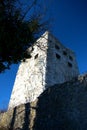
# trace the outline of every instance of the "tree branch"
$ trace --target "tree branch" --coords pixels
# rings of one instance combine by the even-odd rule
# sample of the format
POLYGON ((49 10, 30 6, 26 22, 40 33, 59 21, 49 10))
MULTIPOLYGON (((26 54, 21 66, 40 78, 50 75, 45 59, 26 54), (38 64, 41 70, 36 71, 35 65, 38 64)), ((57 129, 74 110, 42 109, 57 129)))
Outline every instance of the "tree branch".
POLYGON ((32 7, 36 4, 37 0, 34 0, 31 5, 31 6, 28 7, 21 19, 22 22, 29 11, 30 11, 32 7))

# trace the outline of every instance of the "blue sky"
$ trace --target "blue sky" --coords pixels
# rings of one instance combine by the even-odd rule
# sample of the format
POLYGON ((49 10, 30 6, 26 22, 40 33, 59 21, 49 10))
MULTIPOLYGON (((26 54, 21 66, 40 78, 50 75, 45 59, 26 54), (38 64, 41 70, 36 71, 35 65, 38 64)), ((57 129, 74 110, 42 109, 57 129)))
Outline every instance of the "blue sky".
MULTIPOLYGON (((50 16, 49 16, 52 20, 52 32, 61 42, 63 44, 67 47, 71 49, 76 53, 77 59, 78 64, 80 72, 81 73, 87 72, 87 59, 86 61, 87 53, 87 0, 48 0, 48 2, 44 2, 43 2, 45 6, 45 3, 47 4, 48 10, 50 16)), ((18 67, 18 65, 12 65, 11 69, 7 71, 3 72, 5 73, 0 74, 0 108, 6 108, 8 104, 11 93, 15 78, 18 67)))

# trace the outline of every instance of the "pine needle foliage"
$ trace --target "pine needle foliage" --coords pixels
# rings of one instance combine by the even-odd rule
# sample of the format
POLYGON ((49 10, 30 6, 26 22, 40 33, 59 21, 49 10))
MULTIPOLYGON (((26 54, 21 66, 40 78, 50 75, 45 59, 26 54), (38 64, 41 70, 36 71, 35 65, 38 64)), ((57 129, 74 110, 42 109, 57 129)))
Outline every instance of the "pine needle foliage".
POLYGON ((30 2, 28 6, 25 8, 23 8, 23 2, 22 4, 20 0, 0 0, 0 73, 7 69, 10 69, 11 64, 16 64, 18 63, 23 59, 30 57, 30 56, 29 52, 27 55, 26 49, 32 45, 41 33, 47 29, 47 21, 44 21, 41 16, 43 15, 37 11, 39 13, 32 13, 32 11, 31 10, 37 6, 37 0, 30 0, 33 2, 30 2), (28 15, 29 14, 27 19, 26 17, 27 13, 28 15), (29 13, 30 11, 30 15, 29 13))

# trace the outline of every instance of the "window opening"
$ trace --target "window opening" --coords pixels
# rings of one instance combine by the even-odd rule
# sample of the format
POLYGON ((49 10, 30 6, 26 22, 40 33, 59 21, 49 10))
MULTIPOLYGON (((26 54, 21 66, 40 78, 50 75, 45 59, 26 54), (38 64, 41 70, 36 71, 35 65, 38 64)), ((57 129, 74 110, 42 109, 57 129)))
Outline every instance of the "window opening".
POLYGON ((72 62, 73 60, 72 56, 69 56, 69 58, 72 62))
POLYGON ((71 67, 72 67, 72 65, 69 61, 68 63, 68 66, 71 67))
POLYGON ((58 54, 56 54, 56 58, 59 59, 62 57, 58 54))
POLYGON ((67 55, 67 52, 65 51, 63 51, 63 55, 67 55))
POLYGON ((38 58, 38 54, 36 54, 34 58, 37 59, 38 58))

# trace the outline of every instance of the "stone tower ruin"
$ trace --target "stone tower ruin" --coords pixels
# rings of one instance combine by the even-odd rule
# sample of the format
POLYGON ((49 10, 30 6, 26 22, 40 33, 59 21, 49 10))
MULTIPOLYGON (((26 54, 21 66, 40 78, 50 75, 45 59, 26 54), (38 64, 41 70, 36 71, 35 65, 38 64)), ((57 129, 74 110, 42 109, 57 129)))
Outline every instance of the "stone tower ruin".
POLYGON ((77 76, 78 76, 79 72, 77 64, 75 55, 73 51, 67 48, 58 41, 52 34, 47 31, 36 41, 36 43, 27 50, 31 52, 31 58, 27 59, 26 60, 25 62, 21 62, 21 63, 18 70, 14 85, 11 96, 9 104, 9 109, 13 108, 18 105, 23 104, 34 101, 37 97, 39 97, 42 92, 47 88, 54 85, 55 84, 59 84, 68 81, 77 76))

